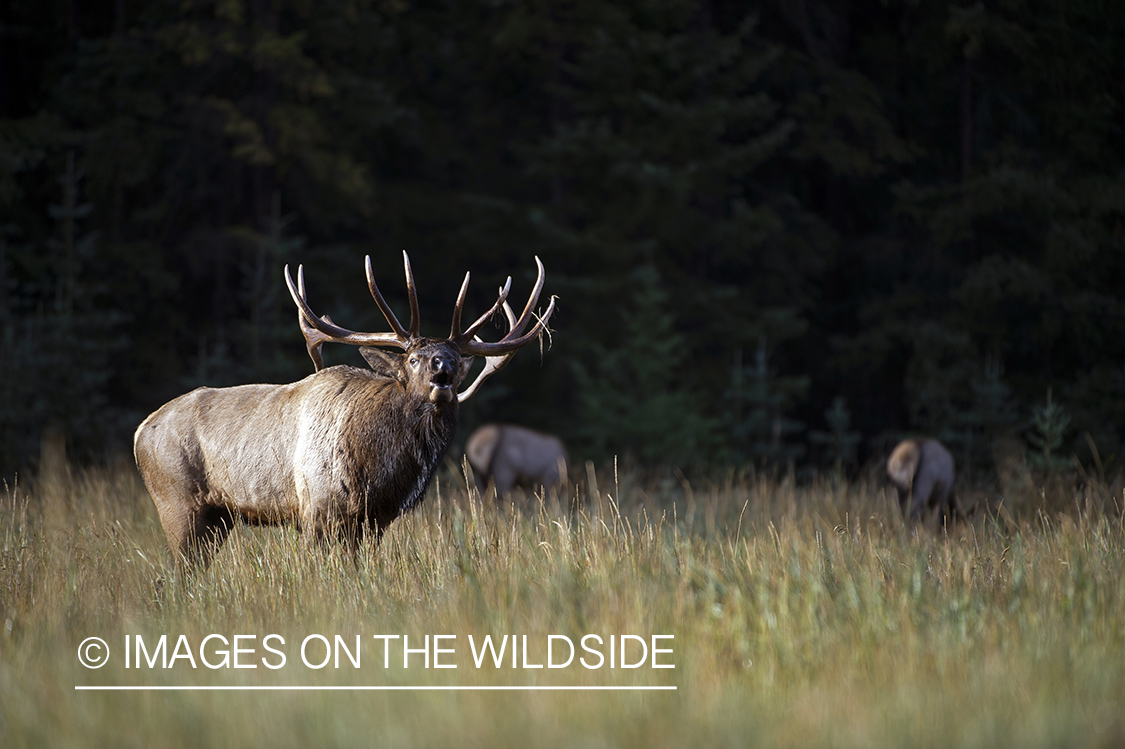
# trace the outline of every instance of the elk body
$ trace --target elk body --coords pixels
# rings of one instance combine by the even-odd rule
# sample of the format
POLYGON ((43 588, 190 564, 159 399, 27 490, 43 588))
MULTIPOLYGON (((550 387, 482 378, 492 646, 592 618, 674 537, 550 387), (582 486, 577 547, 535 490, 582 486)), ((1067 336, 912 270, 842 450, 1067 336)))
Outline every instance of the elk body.
POLYGON ((887 472, 891 481, 896 487, 904 518, 908 517, 913 520, 922 519, 925 511, 931 507, 943 517, 951 517, 958 510, 954 490, 955 471, 954 458, 941 442, 932 439, 904 440, 894 448, 887 462, 887 472))
POLYGON ((552 486, 566 479, 568 467, 567 453, 563 444, 558 438, 523 427, 512 425, 487 424, 474 431, 466 445, 466 456, 473 468, 479 487, 484 488, 490 480, 494 483, 498 497, 507 494, 517 485, 533 488, 540 486, 552 486))
POLYGON ((299 322, 317 372, 292 384, 253 384, 227 388, 201 388, 172 400, 145 419, 134 434, 136 463, 156 506, 170 546, 179 559, 190 564, 206 564, 239 518, 254 524, 296 524, 308 539, 338 538, 355 548, 369 530, 379 536, 394 519, 418 504, 457 427, 458 404, 472 395, 484 380, 504 366, 516 351, 539 336, 553 311, 555 302, 525 335, 543 285, 544 268, 537 258, 538 280, 518 321, 507 303, 510 278, 491 309, 462 331, 461 314, 469 279, 467 273, 455 306, 451 332, 447 340, 419 337, 418 303, 409 259, 403 254, 412 319, 408 329, 401 325, 377 289, 368 257, 365 265, 370 291, 393 333, 358 333, 335 325, 328 316, 318 318, 307 304, 301 267, 296 289, 286 267, 285 279, 299 312, 299 322), (347 366, 323 367, 321 347, 326 341, 358 346, 371 370, 347 366), (500 309, 506 316, 510 331, 498 342, 484 342, 474 334, 500 309), (485 356, 485 366, 469 387, 458 393, 473 356, 485 356), (402 349, 402 354, 383 350, 388 346, 402 349))

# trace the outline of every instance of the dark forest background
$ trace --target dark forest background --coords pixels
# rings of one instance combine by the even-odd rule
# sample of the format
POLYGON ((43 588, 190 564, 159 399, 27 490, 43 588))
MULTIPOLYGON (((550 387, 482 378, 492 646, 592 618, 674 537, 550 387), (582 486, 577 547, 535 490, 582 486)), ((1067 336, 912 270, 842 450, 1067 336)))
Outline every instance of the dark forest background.
MULTIPOLYGON (((482 420, 505 419, 558 433, 579 457, 631 456, 639 462, 699 466, 745 464, 857 468, 906 432, 938 435, 970 472, 988 470, 997 435, 1015 436, 1046 460, 1121 460, 1125 417, 1125 88, 1125 3, 1109 0, 908 1, 500 0, 421 2, 406 0, 0 0, 0 471, 35 465, 44 432, 66 436, 72 458, 95 461, 130 451, 132 430, 149 411, 194 386, 294 380, 312 372, 282 278, 282 265, 304 263, 312 307, 353 329, 386 330, 363 279, 365 253, 393 306, 405 311, 400 251, 410 252, 421 295, 424 333, 445 336, 460 277, 471 269, 470 315, 483 311, 508 273, 520 305, 534 280, 534 254, 547 265, 546 293, 560 295, 551 345, 542 356, 530 346, 465 406, 463 435, 482 420)), ((362 363, 355 350, 335 350, 329 362, 362 363)))

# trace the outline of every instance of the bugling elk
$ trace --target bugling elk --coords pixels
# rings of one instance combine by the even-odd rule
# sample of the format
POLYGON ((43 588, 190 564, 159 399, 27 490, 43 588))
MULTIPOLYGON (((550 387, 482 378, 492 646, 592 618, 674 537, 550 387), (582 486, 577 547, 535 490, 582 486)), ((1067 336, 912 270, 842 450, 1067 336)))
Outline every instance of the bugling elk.
POLYGON ((224 388, 200 388, 170 401, 143 421, 134 435, 135 457, 174 554, 181 563, 206 566, 239 518, 254 524, 296 524, 307 539, 341 539, 354 550, 370 530, 378 537, 395 518, 419 504, 438 464, 456 434, 459 404, 472 396, 486 379, 507 364, 516 351, 541 336, 555 308, 554 296, 542 317, 535 312, 544 281, 544 267, 537 257, 538 278, 518 320, 507 302, 510 277, 491 308, 465 329, 462 325, 462 312, 469 281, 467 272, 455 304, 450 334, 446 340, 419 336, 419 305, 409 258, 403 254, 411 317, 409 327, 403 327, 377 288, 369 256, 365 262, 369 290, 393 332, 373 333, 348 330, 313 312, 306 299, 303 267, 298 268, 296 288, 286 265, 284 274, 316 372, 291 384, 253 384, 224 388), (324 368, 320 349, 325 342, 358 346, 371 370, 342 365, 324 368), (485 323, 502 310, 510 328, 500 341, 484 342, 476 335, 485 323), (457 393, 475 355, 485 357, 484 368, 467 388, 457 393), (383 347, 402 349, 402 353, 383 351, 383 347))

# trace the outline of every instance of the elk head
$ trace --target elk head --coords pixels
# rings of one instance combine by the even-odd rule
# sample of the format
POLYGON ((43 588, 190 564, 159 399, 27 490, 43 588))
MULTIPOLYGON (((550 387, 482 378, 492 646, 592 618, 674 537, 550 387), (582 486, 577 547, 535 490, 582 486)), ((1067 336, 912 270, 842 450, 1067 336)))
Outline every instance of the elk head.
POLYGON ((296 286, 286 265, 285 278, 289 291, 299 311, 299 321, 310 357, 317 371, 323 370, 322 345, 327 342, 356 345, 376 374, 401 383, 407 391, 439 408, 467 400, 487 378, 505 366, 518 349, 528 344, 542 333, 555 307, 555 297, 551 297, 548 308, 541 318, 534 313, 544 282, 544 267, 536 256, 538 276, 528 301, 518 320, 506 301, 512 281, 509 276, 493 306, 466 328, 462 329, 462 312, 470 278, 467 271, 454 308, 450 336, 444 340, 419 336, 419 305, 409 256, 404 251, 403 258, 411 316, 409 328, 403 327, 380 292, 374 278, 370 257, 364 259, 369 290, 392 330, 384 333, 357 332, 338 326, 327 316, 317 316, 307 302, 302 266, 298 266, 296 286), (509 331, 499 342, 484 342, 476 335, 481 327, 501 309, 507 318, 509 331), (470 386, 458 394, 457 389, 467 374, 474 356, 483 356, 486 364, 470 386), (403 353, 391 353, 378 347, 402 348, 403 353), (534 316, 537 322, 527 333, 523 332, 534 316))

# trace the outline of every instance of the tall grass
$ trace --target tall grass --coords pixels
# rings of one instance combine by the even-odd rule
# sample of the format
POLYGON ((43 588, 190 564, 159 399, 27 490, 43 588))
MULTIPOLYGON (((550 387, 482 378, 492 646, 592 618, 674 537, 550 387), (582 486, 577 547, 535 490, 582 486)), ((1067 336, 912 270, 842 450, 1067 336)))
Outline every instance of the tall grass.
POLYGON ((1120 490, 1094 480, 973 499, 984 508, 968 523, 941 530, 908 528, 881 486, 827 481, 803 487, 781 478, 740 475, 694 487, 681 479, 590 473, 582 486, 513 504, 482 497, 447 470, 420 510, 396 522, 378 547, 368 546, 356 559, 341 549, 309 548, 294 530, 239 527, 206 572, 176 571, 150 500, 131 466, 79 472, 64 470, 6 490, 0 500, 0 744, 153 746, 242 745, 674 746, 703 745, 1117 746, 1125 742, 1125 539, 1120 490), (567 635, 576 643, 585 634, 671 634, 670 669, 474 667, 466 637, 528 635, 530 661, 543 664, 547 634, 567 635), (260 664, 262 636, 275 632, 285 638, 287 663, 283 669, 193 669, 182 658, 172 669, 124 668, 124 638, 169 636, 169 651, 181 633, 195 647, 211 633, 257 635, 257 650, 246 661, 260 664), (676 686, 676 692, 349 691, 259 692, 75 692, 75 685, 676 686), (299 660, 299 643, 311 633, 363 637, 363 667, 308 669, 299 660), (420 654, 404 669, 397 643, 387 670, 376 634, 409 635, 415 648, 425 635, 455 634, 454 669, 423 668, 420 654), (105 638, 113 654, 107 667, 89 671, 76 660, 78 644, 89 635, 105 638))

